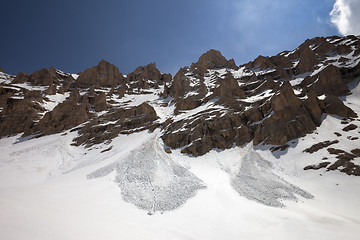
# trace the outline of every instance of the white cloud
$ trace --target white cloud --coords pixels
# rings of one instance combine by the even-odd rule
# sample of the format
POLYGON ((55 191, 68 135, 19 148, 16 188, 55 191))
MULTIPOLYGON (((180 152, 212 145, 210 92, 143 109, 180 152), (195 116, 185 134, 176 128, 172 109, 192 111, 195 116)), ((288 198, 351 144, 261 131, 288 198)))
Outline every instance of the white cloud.
POLYGON ((331 18, 331 22, 335 24, 339 31, 342 35, 348 35, 352 34, 356 35, 360 35, 360 0, 336 0, 336 1, 331 12, 330 13, 331 18))

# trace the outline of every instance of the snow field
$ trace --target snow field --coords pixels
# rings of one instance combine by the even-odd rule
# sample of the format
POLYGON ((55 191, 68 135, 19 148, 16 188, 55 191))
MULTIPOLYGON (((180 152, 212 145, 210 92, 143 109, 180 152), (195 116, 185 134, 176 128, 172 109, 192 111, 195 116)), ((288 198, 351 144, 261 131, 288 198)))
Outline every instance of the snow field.
MULTIPOLYGON (((289 157, 275 158, 268 150, 254 150, 258 154, 274 164, 273 172, 286 181, 314 195, 314 199, 308 199, 298 196, 298 202, 283 200, 284 208, 270 207, 240 195, 232 186, 232 176, 242 167, 241 156, 254 151, 252 147, 244 148, 235 148, 224 151, 212 151, 205 155, 197 158, 185 156, 177 150, 163 158, 185 169, 202 181, 207 188, 198 190, 196 194, 172 211, 158 212, 151 216, 147 215, 148 210, 143 210, 130 203, 123 200, 122 192, 115 171, 106 176, 88 180, 86 176, 119 160, 119 156, 145 156, 148 149, 146 144, 157 144, 157 152, 161 150, 161 142, 156 141, 156 133, 143 132, 118 137, 109 145, 99 145, 88 151, 80 147, 69 147, 73 132, 63 136, 54 135, 13 144, 16 138, 1 139, 2 153, 0 171, 1 182, 0 191, 0 239, 114 239, 237 239, 241 238, 262 239, 276 238, 281 239, 338 239, 343 237, 357 239, 360 227, 358 203, 360 184, 358 179, 338 172, 329 172, 320 176, 318 171, 299 171, 297 177, 292 173, 293 156, 291 152, 296 150, 301 144, 289 150, 289 157), (40 172, 33 169, 41 163, 46 169, 40 172), (56 153, 56 146, 60 146, 67 154, 56 153), (8 163, 11 154, 17 154, 17 160, 8 163), (114 147, 111 151, 100 153, 110 145, 114 147), (278 165, 287 161, 292 164, 285 164, 282 171, 278 165), (3 175, 11 169, 7 176, 3 175)), ((160 185, 168 182, 168 164, 160 164, 161 177, 153 181, 160 185)), ((154 153, 150 152, 150 156, 154 157, 154 153)))

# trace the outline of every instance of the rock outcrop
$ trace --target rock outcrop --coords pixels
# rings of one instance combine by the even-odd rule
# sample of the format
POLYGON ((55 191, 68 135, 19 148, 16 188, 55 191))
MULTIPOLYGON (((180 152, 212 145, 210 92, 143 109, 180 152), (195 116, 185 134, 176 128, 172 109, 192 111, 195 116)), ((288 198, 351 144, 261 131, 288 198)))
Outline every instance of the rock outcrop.
POLYGON ((126 81, 129 85, 132 88, 136 88, 137 90, 142 89, 157 88, 167 82, 170 82, 172 78, 173 77, 169 74, 164 74, 159 71, 156 67, 156 63, 152 63, 143 67, 143 66, 138 67, 135 71, 127 75, 126 81))
POLYGON ((34 122, 40 119, 40 115, 39 117, 38 113, 44 111, 44 109, 39 103, 35 102, 30 99, 23 99, 19 97, 9 97, 6 102, 5 106, 1 112, 0 117, 0 136, 10 136, 16 134, 22 133, 26 131, 33 126, 34 122))
POLYGON ((155 122, 158 118, 155 111, 151 106, 146 103, 127 109, 120 108, 118 109, 114 109, 102 116, 94 118, 82 127, 79 130, 80 136, 74 139, 74 145, 80 145, 84 144, 89 147, 95 144, 106 142, 107 143, 120 134, 127 134, 148 129, 152 130, 158 126, 158 123, 155 122))
POLYGON ((48 69, 44 69, 46 68, 36 71, 30 75, 26 73, 21 72, 17 74, 12 83, 16 84, 19 83, 25 83, 27 82, 32 84, 33 85, 47 86, 51 87, 54 85, 58 85, 63 82, 70 82, 74 80, 72 76, 69 74, 64 73, 56 70, 53 66, 48 69))
POLYGON ((87 69, 79 75, 78 79, 75 82, 75 86, 82 88, 87 88, 91 86, 98 88, 99 87, 115 87, 119 85, 124 83, 125 79, 123 75, 119 71, 117 67, 103 60, 98 63, 98 65, 87 69))
POLYGON ((86 121, 91 117, 88 107, 88 99, 86 95, 82 96, 79 95, 78 91, 73 91, 69 98, 64 102, 59 104, 51 111, 46 113, 41 120, 32 127, 25 131, 25 135, 35 134, 39 135, 47 135, 57 133, 73 128, 86 121))

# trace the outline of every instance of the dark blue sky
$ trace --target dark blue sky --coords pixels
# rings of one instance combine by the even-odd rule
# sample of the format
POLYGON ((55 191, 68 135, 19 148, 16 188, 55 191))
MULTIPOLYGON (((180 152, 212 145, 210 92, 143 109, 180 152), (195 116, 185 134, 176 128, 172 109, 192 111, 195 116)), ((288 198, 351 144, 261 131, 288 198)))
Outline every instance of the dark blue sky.
POLYGON ((21 71, 31 73, 42 68, 53 66, 66 72, 76 73, 95 65, 103 58, 119 67, 122 73, 127 74, 139 66, 155 61, 160 71, 174 73, 181 67, 189 65, 197 60, 201 54, 212 48, 220 50, 226 58, 234 58, 238 65, 254 59, 259 55, 274 55, 284 50, 292 50, 309 37, 338 35, 337 29, 331 24, 329 14, 333 7, 335 0, 209 0, 130 0, 78 1, 74 0, 52 1, 33 0, 31 1, 3 0, 1 4, 0 19, 0 65, 4 72, 15 74, 21 71))

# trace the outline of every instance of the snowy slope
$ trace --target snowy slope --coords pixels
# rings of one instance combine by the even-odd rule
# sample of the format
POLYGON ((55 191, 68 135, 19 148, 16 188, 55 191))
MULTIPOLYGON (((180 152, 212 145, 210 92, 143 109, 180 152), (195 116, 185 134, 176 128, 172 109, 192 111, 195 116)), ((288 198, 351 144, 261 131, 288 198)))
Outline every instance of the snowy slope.
MULTIPOLYGON (((221 150, 214 145, 196 157, 183 151, 199 141, 205 146, 210 130, 218 130, 219 138, 211 140, 215 142, 246 126, 231 121, 245 114, 252 131, 274 115, 274 99, 281 94, 289 98, 302 101, 311 97, 306 87, 318 81, 317 75, 331 65, 348 69, 359 65, 360 59, 357 48, 360 42, 357 37, 341 38, 331 37, 305 48, 321 53, 324 40, 342 51, 346 45, 352 50, 338 55, 329 53, 307 72, 298 75, 296 67, 301 64, 301 46, 291 52, 283 52, 273 58, 259 57, 260 61, 233 68, 226 67, 205 69, 203 75, 196 73, 202 65, 198 64, 179 71, 181 85, 177 86, 174 78, 162 83, 165 78, 155 80, 143 78, 157 71, 140 68, 141 72, 132 72, 134 79, 123 86, 94 86, 75 89, 75 80, 82 76, 66 74, 56 69, 55 91, 51 93, 51 86, 28 83, 12 83, 14 76, 0 72, 1 91, 7 95, 1 99, 3 117, 7 118, 12 107, 27 97, 28 103, 19 109, 30 109, 33 103, 38 103, 40 107, 35 106, 34 124, 47 117, 61 126, 56 120, 67 117, 54 111, 73 102, 70 107, 84 106, 88 118, 83 119, 80 125, 67 127, 59 133, 41 136, 36 132, 29 135, 4 135, 0 140, 0 239, 8 240, 69 239, 208 239, 212 240, 231 239, 302 239, 357 239, 360 234, 360 178, 343 171, 350 163, 359 166, 360 158, 356 156, 333 168, 342 156, 360 148, 360 121, 358 117, 343 117, 320 110, 321 123, 310 133, 291 139, 285 145, 255 144, 254 138, 240 145, 232 142, 221 150), (291 68, 289 77, 271 64, 286 56, 291 68), (174 147, 164 144, 164 131, 172 141, 178 133, 184 133, 184 144, 174 147), (156 116, 153 129, 130 124, 152 114, 156 116), (90 144, 85 141, 75 146, 75 139, 86 133, 100 141, 90 144), (189 141, 189 135, 197 131, 207 133, 189 141), (237 92, 227 88, 223 80, 241 89, 237 92), (206 128, 208 123, 221 125, 219 129, 206 128), (201 104, 187 106, 187 98, 201 104), (328 142, 332 145, 307 151, 328 142), (287 80, 290 92, 281 88, 287 80), (123 132, 115 131, 122 123, 125 127, 123 132), (306 83, 311 76, 315 76, 312 83, 306 83), (138 107, 145 104, 147 112, 138 107), (352 124, 352 130, 343 130, 352 124)), ((347 85, 352 93, 348 95, 335 95, 339 100, 360 116, 360 87, 358 76, 347 85)), ((316 103, 325 104, 328 94, 313 95, 316 103)), ((299 120, 289 119, 289 124, 299 120)), ((277 103, 288 103, 280 99, 277 103)))
MULTIPOLYGON (((330 172, 321 176, 317 171, 294 172, 294 164, 300 164, 292 153, 302 149, 301 143, 289 150, 289 153, 276 160, 270 151, 262 150, 254 150, 252 146, 243 149, 238 147, 220 152, 212 151, 205 155, 197 158, 185 156, 178 151, 168 156, 169 160, 186 168, 207 186, 200 190, 184 204, 171 212, 149 216, 146 212, 123 200, 116 182, 114 173, 101 178, 87 180, 86 176, 99 168, 108 166, 121 156, 127 156, 144 143, 148 144, 158 137, 156 133, 141 132, 128 136, 120 136, 113 143, 114 152, 100 152, 108 146, 101 146, 90 151, 73 147, 67 147, 70 135, 53 135, 11 145, 16 138, 1 139, 2 150, 0 173, 1 180, 0 197, 0 239, 117 239, 166 239, 237 239, 241 238, 262 239, 274 238, 281 239, 323 239, 356 238, 360 232, 360 210, 355 199, 359 199, 360 181, 355 177, 336 172, 330 172), (233 172, 239 171, 240 165, 247 164, 243 159, 249 154, 258 154, 274 161, 275 167, 267 170, 287 181, 305 190, 313 195, 314 199, 308 199, 298 196, 298 202, 282 201, 286 208, 275 208, 250 200, 236 191, 232 186, 233 172)), ((167 153, 158 152, 162 155, 167 153)))

